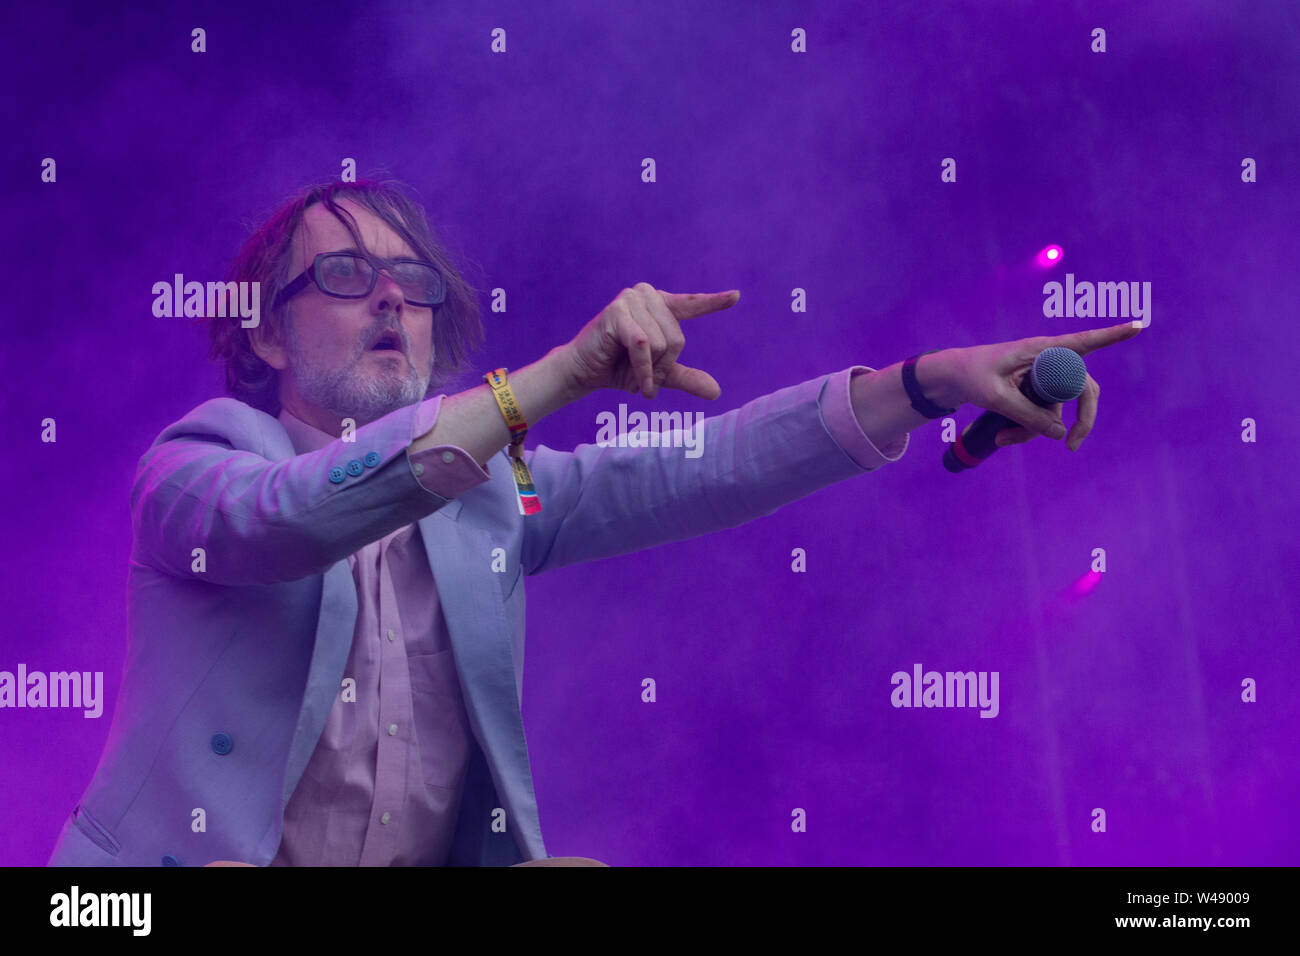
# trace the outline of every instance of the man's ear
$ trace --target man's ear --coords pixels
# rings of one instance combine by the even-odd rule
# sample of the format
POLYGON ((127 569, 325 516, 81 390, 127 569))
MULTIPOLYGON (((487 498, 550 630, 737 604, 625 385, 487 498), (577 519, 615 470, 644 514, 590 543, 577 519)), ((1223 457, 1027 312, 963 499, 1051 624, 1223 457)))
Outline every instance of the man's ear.
POLYGON ((250 344, 254 352, 267 364, 278 371, 282 371, 287 367, 288 363, 282 326, 283 322, 289 321, 289 317, 282 314, 272 331, 271 324, 264 322, 249 330, 250 344))

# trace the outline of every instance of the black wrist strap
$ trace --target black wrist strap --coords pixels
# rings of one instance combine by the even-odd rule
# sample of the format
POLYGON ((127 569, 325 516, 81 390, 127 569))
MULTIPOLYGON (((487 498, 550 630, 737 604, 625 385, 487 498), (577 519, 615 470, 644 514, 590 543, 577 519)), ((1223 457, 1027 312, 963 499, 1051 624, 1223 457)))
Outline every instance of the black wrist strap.
POLYGON ((910 398, 912 407, 920 414, 931 419, 937 418, 954 413, 956 409, 944 409, 925 397, 916 378, 915 366, 922 355, 940 351, 940 349, 931 349, 908 358, 903 364, 901 370, 902 381, 906 392, 910 398))

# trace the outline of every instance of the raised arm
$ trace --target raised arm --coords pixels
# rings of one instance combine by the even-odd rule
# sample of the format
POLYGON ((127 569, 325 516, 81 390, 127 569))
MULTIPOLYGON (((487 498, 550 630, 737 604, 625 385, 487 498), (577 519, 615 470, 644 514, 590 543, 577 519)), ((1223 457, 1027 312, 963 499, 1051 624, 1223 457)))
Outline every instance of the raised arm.
POLYGON ((321 572, 366 544, 441 508, 458 492, 490 478, 462 451, 436 475, 436 482, 418 478, 407 450, 419 421, 436 412, 440 397, 401 408, 356 430, 354 443, 337 440, 316 451, 296 456, 275 420, 229 397, 210 400, 162 432, 140 461, 131 497, 134 537, 132 561, 177 577, 223 585, 266 584, 294 580, 321 572))

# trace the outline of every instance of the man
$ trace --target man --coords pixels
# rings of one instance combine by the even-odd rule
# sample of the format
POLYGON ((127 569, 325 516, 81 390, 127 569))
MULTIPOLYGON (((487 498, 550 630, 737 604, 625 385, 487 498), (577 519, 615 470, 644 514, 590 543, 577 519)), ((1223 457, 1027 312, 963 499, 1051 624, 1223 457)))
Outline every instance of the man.
MULTIPOLYGON (((926 404, 915 405, 902 384, 901 363, 879 371, 860 365, 779 390, 702 423, 703 456, 687 459, 677 448, 581 446, 569 453, 539 444, 523 455, 542 510, 525 514, 526 491, 505 448, 513 434, 488 383, 451 396, 434 392, 482 336, 474 295, 433 237, 419 207, 390 185, 362 182, 315 187, 277 212, 244 246, 230 278, 258 282, 271 307, 255 329, 235 319, 212 320, 213 353, 226 362, 228 397, 209 400, 163 431, 141 459, 132 495, 134 541, 129 572, 130 647, 104 757, 53 850, 52 865, 505 865, 546 861, 520 711, 524 654, 524 576, 737 526, 837 481, 898 461, 927 409, 973 402, 1019 422, 1001 437, 1015 443, 1060 427, 1060 405, 1043 409, 1022 397, 1015 384, 1041 349, 1062 344, 1082 353, 1137 334, 1130 326, 929 354, 912 368, 926 404)), ((677 296, 641 283, 622 292, 571 341, 507 376, 513 399, 530 429, 557 408, 601 388, 656 394, 664 386, 715 399, 721 391, 710 374, 676 363, 685 341, 679 322, 732 306, 738 292, 677 296)), ((1089 377, 1069 445, 1074 449, 1093 426, 1098 390, 1089 377)))

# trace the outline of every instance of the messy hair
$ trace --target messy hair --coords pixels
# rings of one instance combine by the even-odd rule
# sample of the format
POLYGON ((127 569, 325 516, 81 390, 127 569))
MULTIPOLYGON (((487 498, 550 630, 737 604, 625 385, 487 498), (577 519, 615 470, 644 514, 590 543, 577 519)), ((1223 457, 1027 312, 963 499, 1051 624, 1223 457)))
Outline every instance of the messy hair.
MULTIPOLYGON (((307 209, 319 201, 347 228, 359 250, 365 248, 352 216, 336 202, 345 198, 370 209, 412 247, 417 256, 435 266, 445 279, 445 300, 434 308, 433 337, 434 362, 426 397, 436 395, 444 384, 467 371, 468 354, 482 345, 484 335, 476 289, 462 276, 431 229, 421 205, 406 195, 404 185, 396 181, 365 180, 314 185, 279 207, 244 243, 227 274, 226 281, 260 282, 261 324, 269 337, 281 338, 288 302, 274 306, 278 294, 294 277, 287 275, 292 258, 292 241, 307 209)), ((209 319, 210 357, 224 364, 227 393, 273 416, 279 415, 279 372, 263 361, 253 349, 250 333, 237 316, 209 319)))

